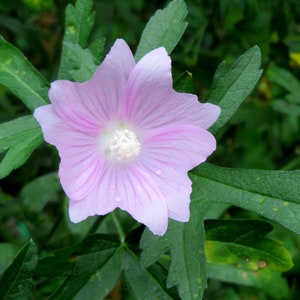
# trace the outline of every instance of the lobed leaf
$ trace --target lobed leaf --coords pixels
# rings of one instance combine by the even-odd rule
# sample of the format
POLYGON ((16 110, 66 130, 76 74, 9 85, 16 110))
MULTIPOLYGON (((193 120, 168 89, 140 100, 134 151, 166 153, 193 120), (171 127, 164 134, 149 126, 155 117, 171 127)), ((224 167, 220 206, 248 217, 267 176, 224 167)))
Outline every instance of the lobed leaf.
POLYGON ((171 263, 168 277, 167 286, 170 287, 177 285, 180 297, 183 299, 201 299, 205 288, 206 288, 205 265, 204 241, 205 237, 203 221, 205 212, 205 203, 195 202, 191 202, 191 213, 190 221, 186 223, 177 222, 170 220, 168 229, 165 235, 161 237, 153 235, 149 230, 145 230, 142 237, 140 246, 143 250, 141 256, 141 260, 144 265, 148 266, 152 264, 156 261, 169 249, 171 253, 171 263))
POLYGON ((5 152, 4 157, 0 164, 0 178, 4 178, 6 176, 14 169, 22 165, 28 158, 31 154, 43 141, 41 130, 36 120, 32 116, 26 116, 4 123, 0 124, 0 153, 5 152))
POLYGON ((230 69, 224 61, 217 70, 211 87, 205 98, 205 101, 219 105, 222 111, 220 116, 214 125, 209 130, 214 134, 229 121, 242 102, 251 92, 257 83, 262 73, 260 68, 261 62, 261 55, 259 47, 256 46, 251 48, 236 61, 230 69))
POLYGON ((170 54, 177 44, 181 38, 187 26, 187 24, 184 20, 187 14, 187 10, 185 2, 182 0, 173 0, 167 7, 162 10, 157 10, 157 11, 147 24, 142 34, 135 56, 136 62, 147 53, 156 48, 161 47, 165 47, 168 53, 170 54))
POLYGON ((95 58, 89 50, 90 49, 82 49, 79 44, 75 44, 68 42, 64 42, 64 54, 67 58, 68 62, 69 74, 75 81, 79 82, 83 82, 89 80, 97 69, 97 63, 99 64, 95 58))
POLYGON ((18 49, 6 41, 4 38, 0 37, 0 83, 7 87, 32 111, 36 108, 43 105, 48 104, 48 96, 47 96, 49 85, 43 76, 38 72, 18 49))
POLYGON ((219 167, 205 163, 193 170, 190 174, 193 184, 193 191, 194 201, 207 202, 218 202, 231 204, 257 213, 269 219, 277 222, 296 233, 300 233, 300 187, 298 183, 300 179, 300 171, 270 171, 250 169, 234 169, 219 167))
POLYGON ((38 257, 37 256, 37 249, 32 240, 26 245, 25 245, 16 257, 12 263, 4 273, 0 282, 0 299, 5 300, 11 299, 20 300, 26 300, 31 298, 34 285, 32 279, 33 273, 35 269, 38 257))
POLYGON ((85 49, 89 37, 95 21, 95 12, 92 11, 93 4, 93 0, 77 0, 76 5, 69 4, 66 10, 65 33, 62 52, 59 74, 60 79, 76 80, 81 82, 90 79, 99 64, 99 60, 104 48, 104 39, 95 39, 90 46, 90 49, 85 49))

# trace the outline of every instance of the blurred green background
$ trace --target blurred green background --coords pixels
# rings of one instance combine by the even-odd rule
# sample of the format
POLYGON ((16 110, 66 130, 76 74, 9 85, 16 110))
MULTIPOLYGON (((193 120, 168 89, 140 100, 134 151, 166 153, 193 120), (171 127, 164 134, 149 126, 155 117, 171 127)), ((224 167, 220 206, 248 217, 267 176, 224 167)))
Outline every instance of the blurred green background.
MULTIPOLYGON (((300 105, 300 6, 297 0, 186 0, 189 12, 187 19, 189 25, 181 41, 172 53, 174 81, 182 73, 188 71, 193 75, 193 89, 200 99, 206 94, 211 84, 216 67, 225 59, 230 65, 243 53, 254 45, 258 45, 262 52, 263 75, 256 89, 243 104, 229 124, 218 135, 218 149, 209 161, 218 165, 232 167, 292 170, 300 168, 300 134, 299 127, 300 105)), ((46 251, 67 245, 80 237, 92 221, 88 221, 79 227, 70 226, 64 218, 67 202, 60 188, 55 172, 58 166, 58 158, 55 149, 46 145, 35 151, 27 163, 1 181, 0 192, 0 242, 4 245, 5 253, 0 263, 0 275, 11 260, 19 247, 32 236, 40 248, 46 251), (45 173, 50 174, 31 185, 31 181, 45 173)), ((64 13, 66 5, 76 1, 58 0, 23 0, 7 1, 1 0, 0 5, 0 34, 24 53, 31 62, 50 82, 56 79, 61 50, 64 27, 64 13)), ((114 0, 95 0, 96 24, 92 36, 106 37, 106 51, 110 48, 116 38, 124 38, 135 52, 143 27, 157 9, 164 7, 170 1, 114 0)), ((205 299, 268 299, 264 293, 248 288, 217 282, 211 282, 205 299)), ((299 255, 300 244, 299 237, 278 228, 277 233, 284 241, 293 255, 296 266, 286 275, 289 281, 291 291, 288 299, 298 299, 299 295, 300 276, 299 255)), ((0 122, 4 122, 29 113, 26 107, 6 88, 0 85, 0 122)), ((237 209, 232 209, 227 212, 233 216, 242 216, 246 213, 237 209)))

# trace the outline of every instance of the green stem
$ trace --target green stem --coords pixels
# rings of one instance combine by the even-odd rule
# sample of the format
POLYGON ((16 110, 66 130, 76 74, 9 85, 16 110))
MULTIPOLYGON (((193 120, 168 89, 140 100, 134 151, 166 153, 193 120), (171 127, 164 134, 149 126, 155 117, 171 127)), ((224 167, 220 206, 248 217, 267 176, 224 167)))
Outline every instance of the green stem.
POLYGON ((114 222, 117 229, 121 244, 122 242, 122 245, 125 241, 126 236, 120 223, 118 218, 115 213, 116 212, 112 212, 111 214, 114 222))

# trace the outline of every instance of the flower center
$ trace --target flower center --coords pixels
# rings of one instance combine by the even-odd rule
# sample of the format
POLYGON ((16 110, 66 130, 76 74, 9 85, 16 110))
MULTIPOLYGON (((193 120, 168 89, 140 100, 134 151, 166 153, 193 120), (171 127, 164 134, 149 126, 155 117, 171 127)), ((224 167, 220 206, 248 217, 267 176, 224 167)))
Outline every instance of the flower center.
POLYGON ((117 160, 118 161, 129 161, 133 159, 139 155, 140 151, 140 146, 141 146, 136 134, 133 132, 127 129, 116 129, 112 135, 109 140, 107 149, 111 156, 117 160))

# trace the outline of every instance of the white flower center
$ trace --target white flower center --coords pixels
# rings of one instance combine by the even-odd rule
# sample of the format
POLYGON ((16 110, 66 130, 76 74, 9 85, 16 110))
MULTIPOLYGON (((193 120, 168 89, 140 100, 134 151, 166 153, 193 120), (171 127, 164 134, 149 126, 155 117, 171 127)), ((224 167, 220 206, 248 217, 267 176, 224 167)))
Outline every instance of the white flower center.
POLYGON ((113 133, 108 142, 107 150, 113 158, 117 160, 118 161, 129 161, 133 159, 139 155, 141 146, 136 134, 133 132, 127 129, 118 129, 113 132, 113 133))

